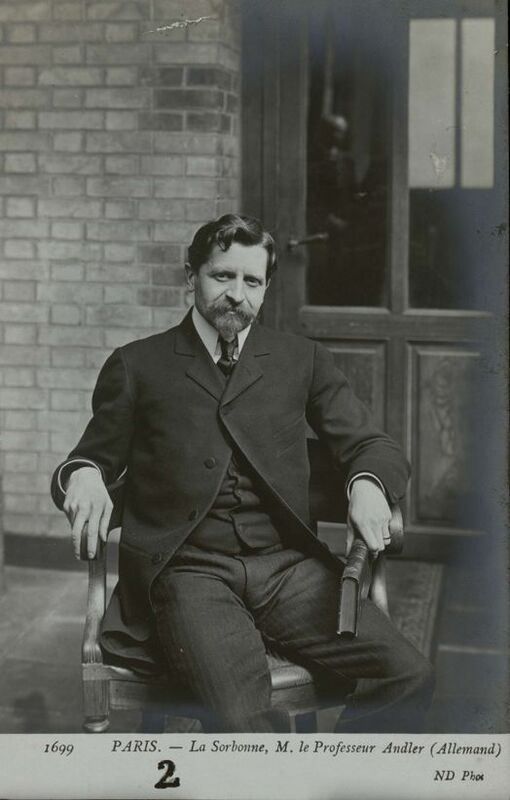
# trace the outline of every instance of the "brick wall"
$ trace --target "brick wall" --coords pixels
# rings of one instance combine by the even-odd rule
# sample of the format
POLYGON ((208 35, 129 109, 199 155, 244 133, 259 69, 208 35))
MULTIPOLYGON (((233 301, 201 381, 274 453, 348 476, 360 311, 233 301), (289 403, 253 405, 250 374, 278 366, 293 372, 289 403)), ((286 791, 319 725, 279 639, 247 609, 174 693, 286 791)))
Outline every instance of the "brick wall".
POLYGON ((72 447, 89 417, 90 395, 100 366, 113 347, 177 323, 186 306, 182 275, 185 248, 199 223, 238 206, 239 192, 238 92, 239 82, 239 18, 234 0, 1 0, 0 7, 0 233, 1 244, 0 327, 1 358, 0 411, 4 530, 15 535, 64 536, 68 530, 63 516, 54 510, 48 495, 49 478, 56 464, 72 447), (213 18, 184 25, 184 21, 201 17, 213 18))

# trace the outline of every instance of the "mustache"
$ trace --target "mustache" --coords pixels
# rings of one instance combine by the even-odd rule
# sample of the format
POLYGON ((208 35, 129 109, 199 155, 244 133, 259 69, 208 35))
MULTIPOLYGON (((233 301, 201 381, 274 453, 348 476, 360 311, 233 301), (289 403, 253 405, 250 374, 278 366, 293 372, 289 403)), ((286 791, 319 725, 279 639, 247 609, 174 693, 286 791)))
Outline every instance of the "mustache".
POLYGON ((212 307, 215 314, 219 316, 228 312, 233 312, 241 321, 251 321, 255 315, 251 310, 244 305, 244 301, 240 304, 236 304, 229 300, 222 299, 214 303, 212 307))

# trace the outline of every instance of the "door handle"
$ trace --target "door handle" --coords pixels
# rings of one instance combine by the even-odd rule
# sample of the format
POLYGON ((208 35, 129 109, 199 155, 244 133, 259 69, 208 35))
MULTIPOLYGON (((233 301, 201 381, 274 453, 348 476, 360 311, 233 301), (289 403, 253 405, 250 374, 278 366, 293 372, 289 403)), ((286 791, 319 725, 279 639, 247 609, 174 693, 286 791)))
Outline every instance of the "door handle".
POLYGON ((318 233, 306 235, 303 238, 299 239, 293 236, 290 237, 287 243, 287 250, 290 251, 294 250, 296 247, 304 245, 317 243, 322 242, 327 242, 329 238, 329 234, 326 232, 322 232, 318 233))

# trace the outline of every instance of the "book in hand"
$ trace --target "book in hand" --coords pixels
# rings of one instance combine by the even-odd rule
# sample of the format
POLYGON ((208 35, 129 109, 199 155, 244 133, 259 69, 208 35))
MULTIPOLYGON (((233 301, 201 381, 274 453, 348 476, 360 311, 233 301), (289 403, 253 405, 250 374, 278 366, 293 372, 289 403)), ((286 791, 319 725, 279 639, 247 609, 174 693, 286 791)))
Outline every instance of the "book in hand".
POLYGON ((339 607, 337 631, 338 635, 346 637, 356 637, 360 613, 361 599, 367 596, 371 578, 371 560, 368 548, 363 539, 355 539, 348 557, 341 581, 341 595, 339 607))

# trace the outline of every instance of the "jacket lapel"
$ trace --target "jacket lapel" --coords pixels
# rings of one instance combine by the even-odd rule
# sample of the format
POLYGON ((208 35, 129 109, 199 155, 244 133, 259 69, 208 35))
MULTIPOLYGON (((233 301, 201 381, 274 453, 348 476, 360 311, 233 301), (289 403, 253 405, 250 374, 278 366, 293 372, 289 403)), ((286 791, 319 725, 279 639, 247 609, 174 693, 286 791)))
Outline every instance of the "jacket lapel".
POLYGON ((256 323, 253 324, 244 346, 239 360, 234 369, 226 386, 218 368, 213 362, 194 327, 190 311, 176 330, 175 352, 182 356, 187 356, 191 362, 186 369, 186 375, 224 405, 228 404, 260 379, 264 374, 258 357, 270 354, 270 338, 266 329, 256 323))
POLYGON ((230 377, 221 400, 222 405, 228 404, 259 380, 263 375, 262 363, 259 357, 270 353, 269 338, 265 329, 254 322, 247 338, 239 359, 230 377))
POLYGON ((224 391, 225 386, 220 372, 212 360, 195 329, 190 311, 177 329, 175 343, 175 354, 188 357, 190 362, 186 369, 186 375, 219 401, 224 391))

